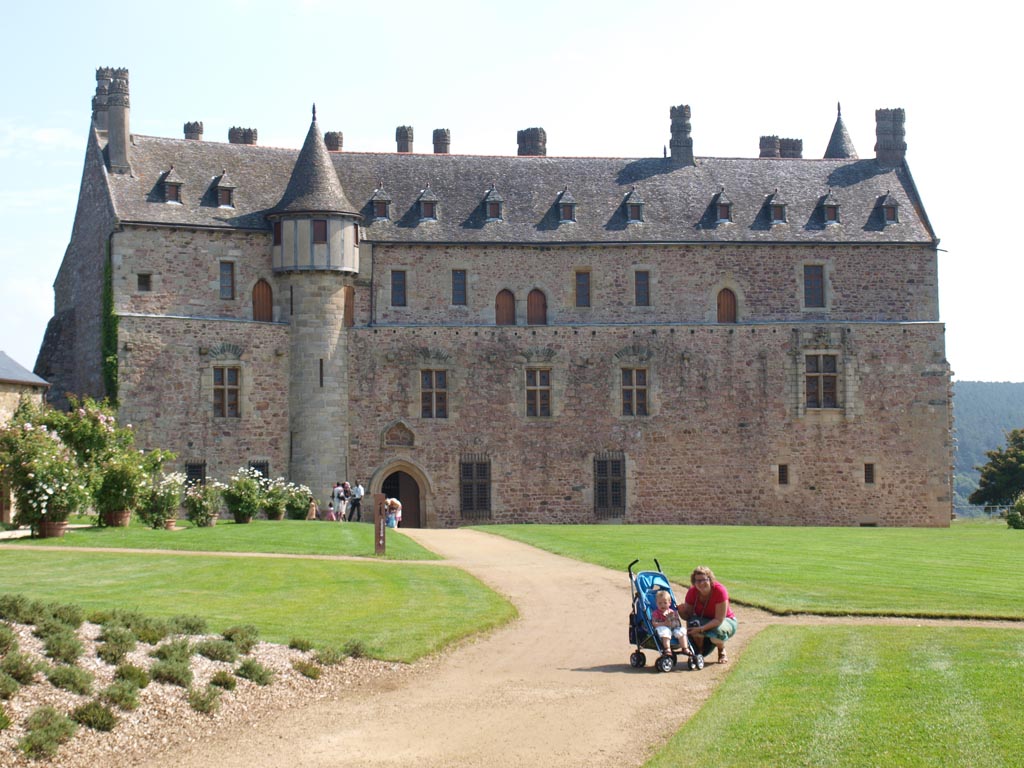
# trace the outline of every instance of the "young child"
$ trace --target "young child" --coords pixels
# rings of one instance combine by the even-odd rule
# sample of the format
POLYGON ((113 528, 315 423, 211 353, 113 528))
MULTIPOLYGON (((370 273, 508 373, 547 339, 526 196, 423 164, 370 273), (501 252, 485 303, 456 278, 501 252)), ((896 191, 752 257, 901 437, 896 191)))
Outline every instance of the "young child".
POLYGON ((671 654, 671 639, 673 635, 682 645, 685 634, 679 614, 671 605, 671 596, 669 591, 663 589, 656 594, 656 608, 652 613, 652 622, 663 648, 663 654, 671 654))

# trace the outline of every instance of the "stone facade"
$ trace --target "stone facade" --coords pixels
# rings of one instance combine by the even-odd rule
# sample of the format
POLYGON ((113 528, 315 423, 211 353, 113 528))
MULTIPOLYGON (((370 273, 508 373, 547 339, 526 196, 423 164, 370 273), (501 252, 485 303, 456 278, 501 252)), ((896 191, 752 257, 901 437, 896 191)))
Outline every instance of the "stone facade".
POLYGON ((120 418, 135 425, 141 445, 175 450, 182 465, 221 479, 250 462, 309 485, 324 501, 334 480, 361 480, 368 491, 400 495, 407 524, 446 527, 478 522, 586 522, 948 526, 951 510, 950 374, 938 312, 937 241, 905 164, 901 110, 880 110, 883 157, 860 161, 838 117, 825 160, 804 160, 800 149, 747 160, 695 157, 691 109, 671 108, 672 157, 649 159, 547 158, 541 128, 519 132, 521 158, 450 155, 450 143, 428 155, 412 152, 412 126, 399 126, 395 154, 359 154, 325 142, 314 118, 300 152, 236 143, 133 136, 119 148, 132 173, 107 173, 103 164, 117 135, 93 124, 76 224, 56 285, 55 315, 37 366, 55 375, 55 403, 68 391, 102 396, 100 296, 109 271, 116 315, 120 418), (232 182, 229 206, 214 186, 226 174, 232 182))

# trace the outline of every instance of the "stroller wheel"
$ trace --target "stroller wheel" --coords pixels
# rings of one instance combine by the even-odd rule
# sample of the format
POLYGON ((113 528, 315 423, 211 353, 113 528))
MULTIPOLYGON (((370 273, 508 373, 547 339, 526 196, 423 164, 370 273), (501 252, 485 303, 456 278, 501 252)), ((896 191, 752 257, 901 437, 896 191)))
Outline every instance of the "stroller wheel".
POLYGON ((643 668, 646 664, 646 656, 641 652, 638 651, 631 654, 630 659, 630 665, 634 668, 643 668))
POLYGON ((704 668, 705 664, 704 656, 700 654, 696 655, 695 665, 698 670, 702 670, 704 668))
POLYGON ((661 655, 656 662, 656 668, 661 672, 670 672, 674 669, 676 662, 674 655, 661 655))

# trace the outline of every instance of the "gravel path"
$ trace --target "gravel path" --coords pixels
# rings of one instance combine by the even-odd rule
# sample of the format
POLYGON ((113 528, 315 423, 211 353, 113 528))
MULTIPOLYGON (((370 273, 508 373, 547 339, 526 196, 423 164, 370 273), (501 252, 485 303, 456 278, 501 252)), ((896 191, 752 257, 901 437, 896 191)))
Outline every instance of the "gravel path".
MULTIPOLYGON (((410 529, 403 532, 512 600, 521 617, 510 625, 411 666, 359 660, 334 669, 315 686, 293 676, 283 684, 245 692, 211 719, 177 704, 164 729, 127 727, 112 734, 88 734, 93 742, 78 744, 57 763, 68 768, 101 764, 153 768, 208 768, 386 766, 425 767, 557 765, 562 766, 638 766, 703 705, 730 666, 711 664, 701 672, 688 672, 683 664, 670 674, 630 669, 627 630, 630 596, 627 574, 578 562, 479 531, 410 529), (90 760, 103 750, 108 758, 98 763, 90 760)), ((909 619, 781 617, 739 606, 740 631, 730 643, 730 658, 738 659, 747 643, 764 627, 775 623, 839 623, 968 624, 909 619)), ((294 652, 268 645, 265 655, 294 652)), ((284 674, 291 662, 283 658, 276 665, 284 674)), ((1000 622, 988 624, 1021 627, 1020 623, 1000 622)))

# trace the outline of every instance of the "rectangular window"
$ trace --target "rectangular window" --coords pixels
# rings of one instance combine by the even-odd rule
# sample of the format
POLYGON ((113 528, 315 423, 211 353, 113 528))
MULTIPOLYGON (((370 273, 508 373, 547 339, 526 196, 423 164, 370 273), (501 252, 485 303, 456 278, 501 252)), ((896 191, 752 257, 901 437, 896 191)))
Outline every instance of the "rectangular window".
POLYGON ((466 270, 452 270, 452 304, 463 306, 467 305, 467 275, 466 270))
POLYGON ((780 464, 778 467, 778 485, 789 485, 789 480, 788 465, 784 464, 780 464))
POLYGON ((402 307, 407 306, 406 287, 406 271, 397 270, 391 272, 391 306, 402 307))
POLYGON ((864 463, 864 483, 868 485, 873 485, 875 482, 875 465, 872 463, 864 463))
POLYGON ((235 266, 233 262, 222 261, 220 264, 220 299, 233 300, 235 297, 235 266))
POLYGON ((772 222, 786 222, 786 207, 783 205, 772 205, 771 210, 772 222))
POLYGON ((206 461, 201 462, 186 462, 185 469, 186 484, 193 485, 205 485, 206 481, 206 461))
POLYGON ((137 290, 140 292, 150 292, 152 289, 151 274, 145 273, 139 273, 137 276, 137 290))
POLYGON ((551 371, 547 369, 526 369, 526 416, 531 417, 551 417, 551 371))
POLYGON ((823 265, 804 265, 804 306, 808 308, 821 308, 825 307, 824 283, 824 269, 823 265))
POLYGON ((650 293, 649 289, 650 281, 649 271, 635 271, 634 276, 635 306, 650 306, 650 293))
POLYGON ((172 183, 165 183, 164 187, 165 199, 166 202, 180 202, 180 185, 172 183))
POLYGON ((624 456, 620 453, 609 453, 596 456, 594 460, 594 504, 596 516, 600 519, 622 517, 625 513, 625 491, 626 485, 624 456))
POLYGON ((647 370, 640 368, 622 368, 622 416, 648 416, 648 383, 647 370))
POLYGON ((217 198, 218 206, 232 207, 232 190, 228 188, 217 188, 217 198))
POLYGON ((282 244, 282 222, 274 222, 273 227, 273 245, 278 246, 282 244))
POLYGON ((443 370, 422 370, 421 375, 421 418, 447 418, 447 372, 443 370))
POLYGON ((575 307, 591 307, 591 283, 590 278, 591 276, 589 271, 575 271, 575 307))
POLYGON ((327 243, 327 220, 312 220, 312 236, 314 244, 323 244, 327 243))
POLYGON ((825 220, 829 222, 835 222, 839 220, 839 209, 837 205, 824 205, 825 220))
POLYGON ((489 519, 491 514, 490 462, 484 457, 479 456, 464 457, 460 464, 460 507, 462 519, 489 519))
POLYGON ((263 478, 270 478, 270 468, 269 461, 263 460, 253 460, 248 463, 250 469, 254 470, 259 473, 263 478))
POLYGON ((628 204, 627 209, 627 216, 629 221, 642 221, 642 206, 639 204, 628 204))
POLYGON ((421 201, 421 218, 426 219, 436 219, 436 202, 430 201, 421 201))
POLYGON ((727 204, 718 204, 718 221, 731 221, 731 205, 727 204))
POLYGON ((388 219, 388 203, 385 201, 373 201, 373 215, 375 219, 388 219))
POLYGON ((501 219, 501 202, 488 202, 486 207, 487 209, 487 219, 501 219))
POLYGON ((213 370, 214 417, 240 418, 239 402, 240 398, 240 368, 216 366, 213 370))
POLYGON ((572 222, 576 220, 575 211, 575 204, 560 204, 559 208, 560 214, 560 221, 565 222, 572 222))
POLYGON ((807 409, 814 409, 835 408, 839 407, 838 396, 838 382, 837 355, 805 355, 805 381, 806 387, 805 402, 807 409))

